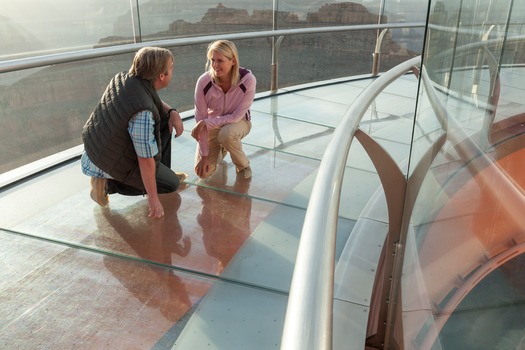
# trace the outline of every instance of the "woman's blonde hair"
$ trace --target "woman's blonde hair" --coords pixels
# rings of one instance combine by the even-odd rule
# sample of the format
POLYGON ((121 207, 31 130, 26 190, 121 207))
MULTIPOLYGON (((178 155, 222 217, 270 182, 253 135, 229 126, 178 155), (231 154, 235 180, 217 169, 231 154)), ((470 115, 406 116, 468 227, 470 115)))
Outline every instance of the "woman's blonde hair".
POLYGON ((239 71, 240 66, 237 48, 233 42, 226 40, 218 40, 209 44, 207 52, 207 58, 206 69, 214 80, 218 79, 216 78, 215 72, 212 67, 212 60, 213 52, 217 52, 223 55, 227 58, 231 60, 235 60, 236 65, 232 67, 230 74, 231 80, 231 85, 237 85, 240 78, 239 71))
POLYGON ((168 70, 172 61, 174 61, 173 53, 165 48, 149 47, 142 47, 135 55, 131 66, 129 70, 129 74, 134 75, 149 81, 152 81, 162 74, 168 74, 168 70))

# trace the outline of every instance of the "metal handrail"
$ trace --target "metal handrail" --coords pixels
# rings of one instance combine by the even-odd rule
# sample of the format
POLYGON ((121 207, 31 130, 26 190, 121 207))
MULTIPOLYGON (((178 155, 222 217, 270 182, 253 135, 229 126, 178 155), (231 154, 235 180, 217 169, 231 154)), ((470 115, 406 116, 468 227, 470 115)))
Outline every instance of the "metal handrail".
POLYGON ((341 186, 349 150, 360 121, 373 101, 384 88, 422 61, 419 55, 391 69, 372 82, 360 95, 350 107, 337 127, 323 157, 307 208, 292 279, 281 344, 282 350, 326 350, 332 348, 332 324, 336 232, 339 207, 341 186))
POLYGON ((383 29, 379 35, 377 39, 375 49, 373 55, 372 74, 373 76, 377 76, 379 72, 380 59, 381 53, 381 45, 384 38, 389 29, 383 29))
MULTIPOLYGON (((152 41, 89 49, 43 55, 16 59, 4 61, 0 61, 0 74, 52 65, 99 58, 135 52, 141 48, 147 46, 170 47, 185 46, 208 43, 218 39, 236 40, 271 37, 277 38, 272 57, 271 93, 276 92, 278 88, 277 83, 277 60, 278 48, 285 35, 313 34, 361 30, 370 30, 403 28, 426 27, 424 22, 407 23, 374 24, 366 25, 332 26, 324 27, 276 30, 226 34, 152 41)), ((60 157, 53 156, 34 162, 23 167, 0 175, 0 189, 10 184, 37 173, 47 167, 51 167, 79 156, 79 147, 62 152, 60 157)))
POLYGON ((0 62, 0 73, 4 73, 56 64, 64 63, 110 56, 135 52, 139 49, 146 46, 156 46, 169 47, 184 46, 200 44, 207 44, 215 40, 220 39, 237 40, 285 36, 290 35, 313 34, 362 30, 369 30, 403 28, 425 27, 425 22, 413 22, 411 23, 397 23, 381 24, 359 25, 318 27, 294 29, 273 30, 253 32, 236 33, 172 39, 151 41, 107 47, 98 48, 30 57, 0 62))

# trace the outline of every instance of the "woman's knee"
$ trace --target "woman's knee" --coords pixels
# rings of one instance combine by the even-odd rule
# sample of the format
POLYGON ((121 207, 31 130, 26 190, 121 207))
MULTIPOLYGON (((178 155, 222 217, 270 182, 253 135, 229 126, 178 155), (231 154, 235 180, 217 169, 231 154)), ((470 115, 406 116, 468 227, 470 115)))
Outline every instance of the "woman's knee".
POLYGON ((234 133, 232 129, 226 126, 222 128, 221 129, 217 136, 217 140, 222 146, 226 143, 240 139, 240 137, 234 133))

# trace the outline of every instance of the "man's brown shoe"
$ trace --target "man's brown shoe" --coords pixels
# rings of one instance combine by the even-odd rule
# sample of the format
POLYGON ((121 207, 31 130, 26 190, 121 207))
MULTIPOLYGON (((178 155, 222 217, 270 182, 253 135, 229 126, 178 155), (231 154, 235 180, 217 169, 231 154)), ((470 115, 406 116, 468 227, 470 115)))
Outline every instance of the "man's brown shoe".
POLYGON ((188 178, 188 174, 183 172, 177 172, 175 173, 181 183, 186 179, 188 178))
POLYGON ((187 178, 188 178, 188 174, 187 174, 183 172, 176 172, 176 176, 178 177, 180 184, 179 182, 179 187, 177 188, 177 192, 181 192, 190 186, 189 185, 189 184, 183 181, 187 178))
POLYGON ((103 207, 107 206, 109 202, 109 198, 106 192, 106 187, 107 179, 105 178, 91 177, 90 182, 91 187, 90 194, 91 199, 95 201, 98 204, 103 207))

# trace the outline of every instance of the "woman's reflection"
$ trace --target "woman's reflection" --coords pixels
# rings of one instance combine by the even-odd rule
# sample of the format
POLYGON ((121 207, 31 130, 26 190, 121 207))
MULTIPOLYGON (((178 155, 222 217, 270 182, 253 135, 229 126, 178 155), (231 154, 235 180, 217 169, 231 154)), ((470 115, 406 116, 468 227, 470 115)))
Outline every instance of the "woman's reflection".
POLYGON ((201 211, 197 217, 197 221, 202 228, 203 237, 203 241, 207 254, 217 259, 217 274, 220 274, 231 259, 249 236, 251 233, 250 222, 252 199, 247 195, 250 185, 250 179, 245 179, 241 176, 237 176, 233 186, 226 185, 227 181, 227 168, 226 164, 223 160, 218 166, 217 171, 206 182, 207 186, 223 189, 229 192, 219 191, 202 187, 197 187, 197 192, 202 200, 202 204, 201 211))

